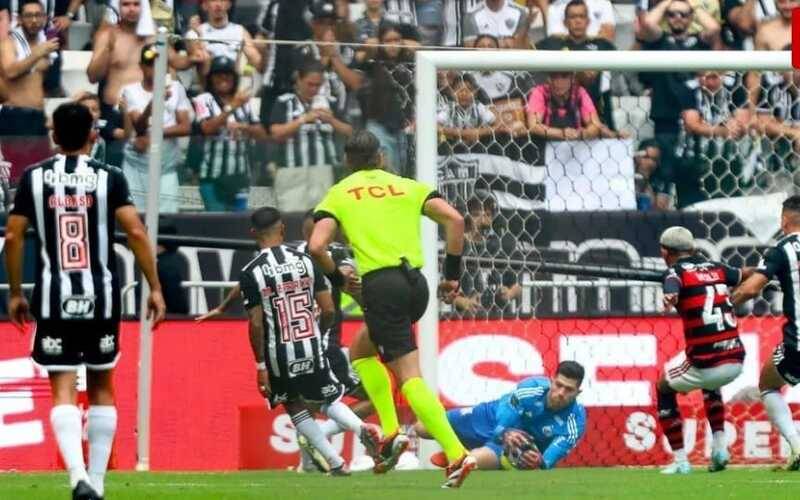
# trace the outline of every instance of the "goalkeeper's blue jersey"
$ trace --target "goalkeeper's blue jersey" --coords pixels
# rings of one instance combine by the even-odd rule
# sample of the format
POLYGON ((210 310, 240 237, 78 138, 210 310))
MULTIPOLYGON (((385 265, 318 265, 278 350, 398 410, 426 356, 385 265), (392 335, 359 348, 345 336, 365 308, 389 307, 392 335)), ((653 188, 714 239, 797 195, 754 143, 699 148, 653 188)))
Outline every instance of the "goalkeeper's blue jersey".
POLYGON ((449 417, 456 432, 468 447, 488 445, 498 452, 503 433, 508 429, 516 429, 524 431, 531 435, 542 454, 542 468, 547 469, 552 468, 574 448, 585 432, 586 414, 584 407, 576 402, 556 412, 549 410, 546 404, 550 383, 549 379, 542 377, 532 377, 524 380, 518 384, 515 390, 494 401, 482 403, 472 408, 452 411, 461 413, 449 417))

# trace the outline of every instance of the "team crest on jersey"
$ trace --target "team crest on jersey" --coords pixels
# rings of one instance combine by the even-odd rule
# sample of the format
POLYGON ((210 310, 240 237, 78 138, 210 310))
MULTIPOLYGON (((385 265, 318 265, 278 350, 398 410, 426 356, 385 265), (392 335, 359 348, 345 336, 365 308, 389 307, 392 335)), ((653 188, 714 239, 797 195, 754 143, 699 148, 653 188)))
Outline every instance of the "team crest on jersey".
POLYGON ((97 187, 98 177, 97 173, 92 170, 81 172, 65 173, 67 172, 56 172, 52 170, 45 170, 43 177, 44 183, 51 187, 61 186, 73 188, 82 188, 88 192, 95 191, 97 187))
POLYGON ((505 22, 505 24, 508 29, 512 29, 514 25, 515 21, 512 19, 506 19, 505 22))
POLYGON ((76 318, 90 318, 93 316, 95 305, 94 299, 85 297, 67 297, 62 303, 62 316, 76 318))
POLYGON ((547 438, 549 438, 553 436, 553 430, 552 426, 547 425, 549 426, 543 426, 541 430, 543 435, 547 438))

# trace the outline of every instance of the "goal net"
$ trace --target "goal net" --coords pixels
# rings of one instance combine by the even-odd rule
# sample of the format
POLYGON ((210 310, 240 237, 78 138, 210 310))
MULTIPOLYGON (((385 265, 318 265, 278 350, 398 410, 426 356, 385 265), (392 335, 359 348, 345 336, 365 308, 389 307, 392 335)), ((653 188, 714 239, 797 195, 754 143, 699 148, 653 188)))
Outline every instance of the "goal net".
MULTIPOLYGON (((564 463, 583 466, 654 465, 668 462, 671 452, 657 424, 654 386, 665 364, 677 358, 684 348, 683 328, 678 316, 663 313, 659 273, 666 267, 659 254, 658 235, 669 226, 682 225, 692 230, 701 253, 735 266, 753 266, 779 235, 780 203, 797 190, 799 74, 791 71, 789 53, 549 52, 479 51, 416 53, 416 177, 433 185, 466 216, 465 270, 456 302, 429 309, 421 325, 422 369, 449 407, 470 406, 508 393, 520 379, 534 375, 552 375, 559 361, 578 360, 587 370, 579 400, 588 412, 586 436, 564 463), (596 275, 593 265, 627 269, 629 273, 596 275), (671 84, 682 89, 664 95, 671 84)), ((722 390, 727 407, 726 430, 735 463, 752 463, 781 461, 789 449, 772 428, 758 398, 758 372, 780 337, 781 317, 780 293, 774 290, 736 311, 747 356, 743 375, 722 390)), ((679 398, 685 421, 686 448, 695 463, 710 455, 710 432, 699 393, 679 398)), ((425 226, 426 240, 439 242, 426 248, 430 286, 438 282, 444 242, 432 224, 425 226)), ((800 403, 800 390, 789 391, 789 402, 800 403)))

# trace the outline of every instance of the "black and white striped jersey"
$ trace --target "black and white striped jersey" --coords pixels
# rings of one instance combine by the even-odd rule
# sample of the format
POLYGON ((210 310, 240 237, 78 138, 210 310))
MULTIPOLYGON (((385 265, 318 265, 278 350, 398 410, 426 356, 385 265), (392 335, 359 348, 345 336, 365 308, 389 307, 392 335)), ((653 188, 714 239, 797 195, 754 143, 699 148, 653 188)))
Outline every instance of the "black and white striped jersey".
MULTIPOLYGON (((342 291, 337 287, 333 287, 326 277, 326 286, 331 289, 332 298, 336 312, 335 322, 327 332, 323 332, 324 344, 326 350, 331 344, 335 347, 341 347, 341 327, 343 319, 343 313, 341 307, 342 291)), ((337 267, 348 266, 357 269, 354 256, 352 250, 347 246, 341 243, 333 242, 328 247, 328 252, 337 267)), ((302 253, 308 254, 308 242, 303 240, 286 242, 285 244, 290 247, 302 253)))
MULTIPOLYGON (((277 156, 275 160, 278 166, 287 168, 302 167, 329 166, 338 165, 339 161, 334 138, 335 130, 331 124, 318 120, 313 123, 306 123, 300 126, 296 133, 277 146, 276 150, 277 156)), ((288 93, 279 97, 273 106, 270 124, 292 122, 311 109, 294 93, 288 93)))
POLYGON ((120 315, 120 295, 113 247, 116 209, 133 203, 126 179, 120 169, 98 162, 85 155, 75 156, 57 155, 26 170, 20 182, 11 214, 25 216, 37 233, 39 249, 37 253, 36 281, 33 297, 33 314, 39 320, 118 320, 120 315))
POLYGON ((321 334, 315 315, 315 294, 328 289, 325 278, 320 269, 314 266, 310 256, 284 245, 264 249, 249 263, 243 268, 239 280, 243 299, 246 309, 262 306, 265 338, 265 359, 271 374, 277 377, 293 377, 308 374, 327 367, 321 334))
POLYGON ((778 278, 783 294, 783 312, 786 322, 783 327, 783 343, 786 349, 800 351, 800 233, 793 233, 779 240, 774 247, 770 248, 756 270, 765 275, 767 279, 778 278))

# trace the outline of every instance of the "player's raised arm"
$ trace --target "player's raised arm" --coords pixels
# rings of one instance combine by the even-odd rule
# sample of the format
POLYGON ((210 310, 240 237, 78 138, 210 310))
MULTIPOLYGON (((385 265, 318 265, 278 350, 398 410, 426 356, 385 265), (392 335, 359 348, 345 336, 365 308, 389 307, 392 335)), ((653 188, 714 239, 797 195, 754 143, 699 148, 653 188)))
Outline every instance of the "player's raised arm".
POLYGON ((236 300, 241 294, 240 284, 236 284, 229 292, 220 304, 215 308, 195 318, 196 323, 220 316, 228 309, 235 299, 236 300))

